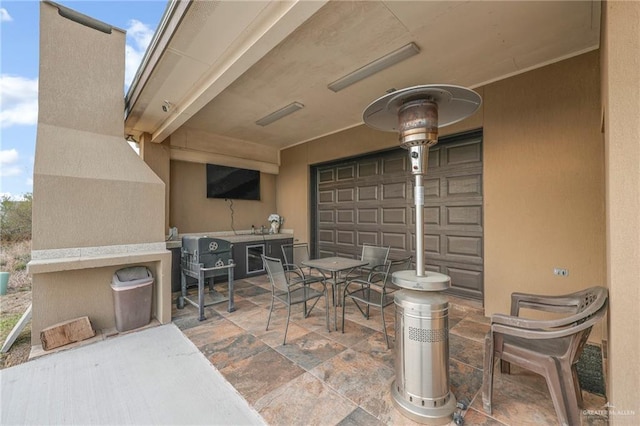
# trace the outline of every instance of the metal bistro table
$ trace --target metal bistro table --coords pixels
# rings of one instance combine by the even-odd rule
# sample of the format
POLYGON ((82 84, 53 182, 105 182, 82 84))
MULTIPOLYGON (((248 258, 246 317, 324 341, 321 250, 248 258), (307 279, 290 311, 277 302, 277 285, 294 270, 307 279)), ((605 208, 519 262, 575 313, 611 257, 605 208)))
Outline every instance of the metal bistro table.
POLYGON ((338 278, 338 272, 345 271, 355 268, 367 265, 368 261, 363 261, 359 259, 355 259, 339 257, 327 257, 329 258, 324 258, 302 261, 302 265, 331 273, 331 277, 330 282, 332 287, 334 312, 334 327, 337 332, 337 286, 339 285, 338 278))

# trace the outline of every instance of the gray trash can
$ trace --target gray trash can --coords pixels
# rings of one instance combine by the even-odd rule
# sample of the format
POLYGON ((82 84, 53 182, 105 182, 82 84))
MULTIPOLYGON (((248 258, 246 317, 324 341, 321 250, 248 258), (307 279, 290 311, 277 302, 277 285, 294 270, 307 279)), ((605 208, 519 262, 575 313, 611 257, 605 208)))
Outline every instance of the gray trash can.
POLYGON ((147 325, 151 320, 152 298, 154 278, 148 268, 141 266, 135 266, 118 270, 114 274, 111 287, 114 301, 116 323, 116 327, 119 332, 127 331, 147 325))

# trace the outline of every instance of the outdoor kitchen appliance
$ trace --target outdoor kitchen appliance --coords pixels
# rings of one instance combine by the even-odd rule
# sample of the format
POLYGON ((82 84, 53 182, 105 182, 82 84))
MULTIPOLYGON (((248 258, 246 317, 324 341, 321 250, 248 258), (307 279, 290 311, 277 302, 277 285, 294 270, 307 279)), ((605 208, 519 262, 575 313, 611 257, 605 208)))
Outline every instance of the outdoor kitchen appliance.
POLYGON ((206 236, 182 236, 181 272, 181 294, 177 300, 177 308, 182 309, 186 301, 199 309, 199 321, 205 320, 204 307, 223 302, 228 300, 228 312, 235 312, 234 299, 234 285, 233 272, 235 264, 232 258, 232 244, 225 240, 213 238, 206 236), (214 290, 214 278, 225 275, 228 279, 228 297, 214 290), (187 291, 189 277, 196 280, 198 289, 198 298, 197 302, 189 298, 187 291), (209 280, 210 293, 204 294, 205 280, 209 280))
POLYGON ((395 368, 396 378, 392 385, 392 399, 402 414, 420 423, 445 424, 450 422, 456 409, 456 398, 449 389, 449 363, 448 300, 440 292, 450 287, 450 277, 441 273, 425 272, 424 261, 424 194, 423 177, 427 171, 429 148, 437 143, 438 128, 458 122, 473 114, 481 104, 481 97, 475 92, 463 87, 448 85, 423 85, 393 91, 371 103, 363 112, 363 120, 369 126, 377 130, 398 132, 401 146, 408 150, 411 169, 415 179, 414 191, 416 231, 416 271, 398 271, 393 274, 392 282, 403 290, 395 292, 396 319, 395 368))

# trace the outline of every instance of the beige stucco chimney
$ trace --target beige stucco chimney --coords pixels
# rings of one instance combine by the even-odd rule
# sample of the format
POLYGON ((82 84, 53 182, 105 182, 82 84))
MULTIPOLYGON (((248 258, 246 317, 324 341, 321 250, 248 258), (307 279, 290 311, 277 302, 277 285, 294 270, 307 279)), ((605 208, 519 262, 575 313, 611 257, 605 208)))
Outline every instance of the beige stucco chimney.
POLYGON ((113 27, 108 34, 59 15, 57 5, 51 3, 41 3, 40 43, 39 113, 34 173, 33 248, 37 250, 156 242, 164 240, 164 184, 128 145, 124 138, 124 86, 125 32, 113 27))
POLYGON ((33 279, 33 315, 32 340, 38 341, 40 329, 61 321, 88 314, 96 330, 114 327, 114 315, 110 283, 114 270, 133 264, 145 264, 155 275, 154 302, 154 315, 161 322, 170 322, 170 253, 166 251, 164 221, 165 198, 164 184, 129 146, 124 137, 124 100, 125 32, 51 2, 42 2, 40 6, 40 45, 39 112, 34 172, 32 259, 28 267, 33 279))

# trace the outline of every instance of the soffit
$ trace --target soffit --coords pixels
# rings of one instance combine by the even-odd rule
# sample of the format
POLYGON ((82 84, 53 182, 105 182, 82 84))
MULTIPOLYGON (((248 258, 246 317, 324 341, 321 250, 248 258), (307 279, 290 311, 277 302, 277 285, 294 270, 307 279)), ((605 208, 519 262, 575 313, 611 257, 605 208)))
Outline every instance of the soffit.
POLYGON ((201 2, 193 3, 144 89, 127 122, 127 129, 152 133, 158 142, 181 125, 215 135, 282 148, 361 124, 363 108, 390 89, 423 84, 444 83, 475 87, 597 48, 599 41, 600 3, 588 1, 496 2, 473 2, 332 1, 288 3, 288 9, 276 9, 271 2, 201 2), (330 82, 410 42, 416 43, 422 49, 419 54, 336 93, 326 88, 330 82), (265 127, 257 126, 254 121, 294 101, 304 104, 305 108, 265 127), (161 104, 166 98, 176 106, 169 114, 162 113, 161 104))

